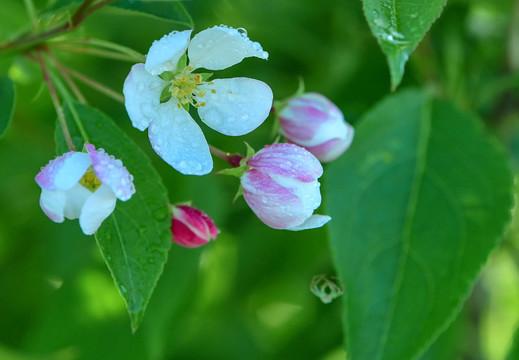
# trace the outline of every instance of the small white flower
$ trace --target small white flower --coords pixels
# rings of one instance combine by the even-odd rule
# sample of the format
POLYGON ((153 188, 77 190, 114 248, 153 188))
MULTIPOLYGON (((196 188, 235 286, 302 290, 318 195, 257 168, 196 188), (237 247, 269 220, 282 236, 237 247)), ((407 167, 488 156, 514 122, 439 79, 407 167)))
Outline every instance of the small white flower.
POLYGON ((40 198, 40 205, 45 214, 53 221, 57 223, 63 222, 64 218, 71 219, 79 219, 79 223, 82 230, 87 236, 95 233, 103 221, 114 211, 116 200, 127 201, 136 192, 133 183, 133 177, 123 165, 121 161, 105 153, 103 149, 96 150, 94 145, 86 144, 87 153, 79 152, 68 152, 49 162, 37 175, 35 179, 42 190, 40 198))
POLYGON ((140 63, 133 66, 124 84, 125 105, 133 126, 142 131, 149 127, 148 133, 153 148, 166 162, 183 174, 202 175, 211 172, 213 164, 208 145, 200 128, 183 106, 195 106, 202 121, 213 129, 225 135, 238 136, 246 134, 257 128, 267 117, 271 109, 273 96, 270 87, 261 81, 245 78, 219 79, 205 82, 203 74, 193 72, 201 68, 209 70, 221 70, 241 62, 246 57, 268 58, 268 53, 263 50, 259 43, 249 40, 245 31, 220 25, 200 32, 190 40, 191 30, 173 32, 154 42, 148 52, 145 64, 140 63), (186 50, 189 61, 188 66, 178 65, 186 50), (164 95, 170 96, 170 100, 164 101, 164 95))

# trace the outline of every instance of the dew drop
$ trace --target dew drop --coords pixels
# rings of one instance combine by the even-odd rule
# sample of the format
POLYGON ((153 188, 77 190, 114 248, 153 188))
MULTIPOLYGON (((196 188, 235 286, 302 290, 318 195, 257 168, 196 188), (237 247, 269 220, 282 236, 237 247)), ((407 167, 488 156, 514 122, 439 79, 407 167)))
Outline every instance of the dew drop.
POLYGON ((248 35, 246 29, 242 28, 237 28, 238 33, 244 37, 248 37, 246 36, 248 35))
POLYGON ((150 104, 146 104, 146 103, 141 105, 140 109, 144 117, 148 118, 149 119, 154 118, 152 117, 156 114, 155 113, 153 106, 150 104))
POLYGON ((162 220, 167 217, 167 212, 162 209, 158 209, 154 211, 153 211, 152 215, 155 220, 162 220))

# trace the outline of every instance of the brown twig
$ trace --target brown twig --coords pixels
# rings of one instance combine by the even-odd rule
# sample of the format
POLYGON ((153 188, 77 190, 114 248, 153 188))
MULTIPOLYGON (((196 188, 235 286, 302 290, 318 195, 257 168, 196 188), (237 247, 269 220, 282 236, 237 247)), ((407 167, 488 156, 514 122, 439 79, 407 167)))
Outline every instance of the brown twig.
POLYGON ((93 0, 85 0, 72 16, 69 22, 40 34, 29 35, 23 36, 15 40, 0 45, 0 52, 21 50, 27 48, 33 48, 45 41, 58 35, 63 33, 72 31, 78 27, 86 18, 102 7, 116 0, 103 0, 91 6, 93 0))

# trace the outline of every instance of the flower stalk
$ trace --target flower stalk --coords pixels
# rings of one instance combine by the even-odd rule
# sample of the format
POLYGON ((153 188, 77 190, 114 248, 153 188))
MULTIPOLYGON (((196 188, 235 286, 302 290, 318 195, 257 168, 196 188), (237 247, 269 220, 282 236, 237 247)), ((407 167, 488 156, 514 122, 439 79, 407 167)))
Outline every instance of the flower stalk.
POLYGON ((214 155, 228 162, 232 167, 237 168, 235 167, 240 167, 240 163, 243 158, 244 158, 242 155, 238 154, 232 154, 228 152, 225 152, 211 145, 209 145, 210 152, 214 155))
POLYGON ((51 80, 47 66, 44 59, 42 55, 42 51, 41 50, 37 52, 37 58, 41 68, 44 80, 49 90, 50 95, 60 123, 61 128, 63 132, 67 145, 71 151, 75 151, 75 149, 71 137, 70 132, 68 128, 62 107, 57 96, 56 88, 51 80))

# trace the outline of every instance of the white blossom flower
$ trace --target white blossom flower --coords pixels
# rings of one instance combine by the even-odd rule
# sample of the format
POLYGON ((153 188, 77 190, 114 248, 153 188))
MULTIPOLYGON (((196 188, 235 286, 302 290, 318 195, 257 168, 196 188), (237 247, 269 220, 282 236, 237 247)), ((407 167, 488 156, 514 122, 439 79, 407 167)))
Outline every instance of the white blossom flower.
POLYGON ((258 80, 246 78, 217 79, 212 81, 207 81, 206 74, 194 72, 199 69, 218 70, 227 68, 240 62, 247 57, 268 58, 268 53, 264 51, 259 43, 249 40, 244 29, 236 29, 221 25, 201 31, 190 40, 191 30, 171 32, 152 44, 147 55, 145 62, 134 65, 125 81, 123 89, 126 109, 134 127, 142 131, 149 127, 148 132, 153 149, 169 164, 183 174, 201 175, 209 173, 212 169, 212 160, 207 142, 200 128, 185 108, 190 105, 196 107, 201 120, 211 128, 225 135, 238 136, 246 134, 257 128, 268 117, 272 104, 273 95, 269 86, 258 80), (189 61, 186 67, 184 55, 187 51, 189 61))
POLYGON ((135 192, 135 188, 133 184, 133 177, 123 165, 121 161, 109 155, 102 149, 96 150, 94 145, 86 144, 87 153, 72 151, 64 154, 49 162, 37 175, 35 179, 42 190, 40 198, 40 205, 45 214, 53 221, 59 223, 63 222, 64 218, 71 219, 79 219, 79 223, 82 230, 87 236, 95 233, 103 221, 113 212, 117 199, 127 202, 135 192))

